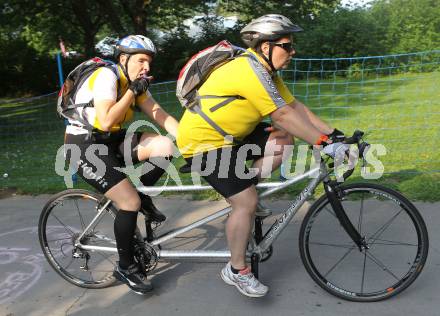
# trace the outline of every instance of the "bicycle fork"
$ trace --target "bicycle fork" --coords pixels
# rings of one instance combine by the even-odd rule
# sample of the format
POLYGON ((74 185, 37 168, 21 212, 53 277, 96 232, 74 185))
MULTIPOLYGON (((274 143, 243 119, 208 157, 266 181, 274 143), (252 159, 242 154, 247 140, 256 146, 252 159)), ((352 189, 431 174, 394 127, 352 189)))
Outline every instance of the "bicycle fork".
POLYGON ((324 181, 324 188, 329 201, 341 225, 359 249, 361 251, 369 248, 366 242, 365 237, 362 237, 358 231, 354 226, 348 217, 339 199, 340 191, 335 183, 331 181, 324 181))

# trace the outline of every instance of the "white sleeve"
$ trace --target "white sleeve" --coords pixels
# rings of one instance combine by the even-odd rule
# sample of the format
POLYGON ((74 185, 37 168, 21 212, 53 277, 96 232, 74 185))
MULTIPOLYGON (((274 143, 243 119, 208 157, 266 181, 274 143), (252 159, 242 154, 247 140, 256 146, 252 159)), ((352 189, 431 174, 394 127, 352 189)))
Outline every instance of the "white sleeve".
POLYGON ((92 92, 94 100, 112 100, 116 101, 117 97, 117 82, 118 78, 112 70, 103 67, 99 69, 93 84, 93 88, 92 92))

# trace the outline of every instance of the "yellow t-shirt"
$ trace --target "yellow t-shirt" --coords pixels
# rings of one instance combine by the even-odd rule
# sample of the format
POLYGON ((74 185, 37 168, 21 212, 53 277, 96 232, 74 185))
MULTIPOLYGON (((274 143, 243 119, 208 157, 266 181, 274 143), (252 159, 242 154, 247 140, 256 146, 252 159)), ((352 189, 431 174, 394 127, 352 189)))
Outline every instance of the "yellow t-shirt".
MULTIPOLYGON (((201 110, 228 134, 235 139, 241 140, 251 133, 264 117, 281 107, 294 101, 294 98, 280 77, 276 75, 272 77, 261 63, 265 62, 252 50, 248 49, 246 53, 250 57, 238 57, 215 70, 212 73, 198 91, 200 96, 227 96, 223 98, 201 99, 201 110), (240 98, 220 107, 215 106, 231 96, 240 96, 240 98)), ((187 158, 206 151, 232 145, 200 115, 187 109, 179 124, 177 140, 177 145, 183 157, 187 158)))

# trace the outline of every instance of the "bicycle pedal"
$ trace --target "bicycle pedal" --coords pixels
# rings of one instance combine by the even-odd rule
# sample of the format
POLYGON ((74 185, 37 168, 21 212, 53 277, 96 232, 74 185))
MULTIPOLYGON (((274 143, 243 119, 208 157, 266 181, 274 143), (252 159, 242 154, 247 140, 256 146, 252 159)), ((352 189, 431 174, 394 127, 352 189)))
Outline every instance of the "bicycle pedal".
POLYGON ((153 221, 145 220, 146 225, 150 225, 150 226, 152 230, 153 231, 154 231, 159 227, 161 226, 163 222, 159 222, 153 221))

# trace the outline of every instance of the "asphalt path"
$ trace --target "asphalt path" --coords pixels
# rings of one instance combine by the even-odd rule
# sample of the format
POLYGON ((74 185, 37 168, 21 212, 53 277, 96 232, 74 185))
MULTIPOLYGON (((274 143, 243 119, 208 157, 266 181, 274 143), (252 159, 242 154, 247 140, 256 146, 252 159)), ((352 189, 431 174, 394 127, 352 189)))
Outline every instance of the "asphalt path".
MULTIPOLYGON (((271 288, 268 295, 259 299, 245 297, 232 287, 225 284, 218 275, 224 263, 161 263, 151 276, 155 289, 151 294, 140 296, 133 293, 125 285, 117 284, 108 288, 95 290, 79 288, 65 281, 55 273, 43 257, 38 241, 37 232, 38 216, 49 195, 34 196, 13 196, 0 200, 0 316, 73 315, 253 315, 358 315, 406 315, 439 316, 440 267, 440 204, 416 203, 427 224, 430 236, 430 251, 426 265, 421 275, 407 290, 388 300, 374 303, 359 303, 344 301, 325 292, 313 282, 303 267, 298 250, 298 235, 301 216, 292 222, 276 242, 272 258, 260 266, 260 280, 271 288)), ((225 205, 225 201, 192 201, 175 198, 155 198, 156 205, 167 214, 169 220, 159 229, 163 232, 209 214, 225 205)), ((224 249, 224 217, 196 232, 195 242, 224 249)), ((288 207, 288 201, 269 201, 265 203, 276 211, 288 207)))

